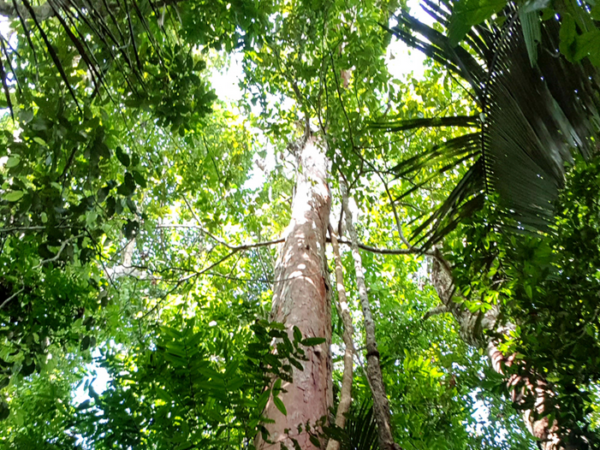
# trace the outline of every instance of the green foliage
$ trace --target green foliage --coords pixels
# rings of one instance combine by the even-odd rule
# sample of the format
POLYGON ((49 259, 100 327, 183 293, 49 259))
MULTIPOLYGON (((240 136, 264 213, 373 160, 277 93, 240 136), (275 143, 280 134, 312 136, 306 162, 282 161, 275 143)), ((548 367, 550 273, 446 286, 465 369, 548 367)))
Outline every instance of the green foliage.
MULTIPOLYGON (((600 288, 598 276, 600 239, 600 199, 597 194, 600 183, 600 163, 597 158, 587 163, 580 161, 569 172, 566 186, 558 199, 557 215, 551 234, 518 237, 497 232, 495 226, 497 218, 493 211, 473 219, 465 229, 466 243, 456 254, 457 279, 465 294, 469 294, 468 307, 473 310, 484 310, 497 301, 503 305, 504 320, 516 320, 516 329, 507 338, 504 348, 507 353, 517 352, 519 362, 509 369, 521 376, 534 373, 545 378, 555 396, 548 399, 548 405, 556 405, 556 409, 550 408, 565 434, 566 441, 584 445, 580 440, 583 435, 592 446, 595 438, 589 430, 590 413, 592 409, 591 391, 598 381, 600 357, 600 348, 597 292, 600 288)), ((519 407, 527 408, 532 399, 519 407)))
MULTIPOLYGON (((493 200, 511 222, 519 221, 519 226, 532 231, 545 231, 554 214, 554 204, 560 188, 564 186, 564 165, 573 161, 572 148, 585 160, 597 152, 594 143, 598 136, 598 99, 586 89, 597 81, 597 69, 585 63, 572 64, 562 56, 554 57, 559 33, 558 21, 553 18, 544 23, 539 33, 533 30, 521 31, 511 9, 504 9, 500 15, 505 21, 489 22, 468 28, 468 37, 461 46, 452 47, 452 29, 456 8, 463 8, 459 2, 451 6, 426 3, 426 11, 439 18, 438 29, 428 26, 404 12, 398 16, 399 25, 389 31, 413 47, 426 53, 468 83, 473 110, 479 112, 470 116, 447 117, 441 122, 401 118, 378 126, 389 131, 410 129, 416 126, 429 127, 444 125, 478 129, 475 133, 467 128, 460 136, 444 141, 393 167, 399 177, 426 172, 431 174, 427 182, 437 177, 446 177, 447 172, 467 168, 452 191, 431 215, 424 214, 421 224, 415 228, 413 236, 429 247, 451 232, 459 223, 493 200), (542 36, 539 46, 540 54, 536 68, 531 66, 528 39, 533 34, 542 36)), ((424 184, 415 184, 414 189, 419 189, 424 184)))
POLYGON ((451 44, 455 46, 464 39, 473 26, 480 25, 486 21, 495 21, 502 24, 505 20, 512 20, 518 16, 521 22, 522 31, 526 38, 528 51, 532 66, 537 65, 538 45, 542 42, 540 29, 542 21, 551 20, 556 16, 560 17, 560 38, 559 45, 560 51, 570 62, 579 62, 586 58, 596 67, 600 67, 600 31, 597 22, 600 17, 600 10, 595 2, 552 2, 548 0, 521 0, 517 1, 497 0, 459 0, 453 3, 453 11, 448 34, 451 44), (509 11, 508 19, 499 13, 504 10, 509 11))
POLYGON ((178 326, 161 326, 153 330, 142 345, 124 350, 108 347, 99 361, 100 366, 107 368, 113 379, 105 392, 99 395, 89 386, 90 398, 77 407, 73 432, 81 434, 88 443, 97 449, 141 447, 150 446, 157 449, 218 448, 237 448, 251 441, 258 432, 264 431, 262 413, 268 400, 272 399, 285 412, 285 407, 278 396, 282 389, 282 381, 291 382, 292 365, 302 367, 300 361, 304 360, 304 351, 299 340, 290 340, 282 324, 258 320, 253 324, 240 326, 230 331, 224 328, 223 317, 220 326, 212 326, 206 313, 184 321, 178 326), (273 353, 272 338, 279 338, 277 352, 273 353))
MULTIPOLYGON (((451 192, 451 184, 467 171, 465 164, 449 168, 442 157, 425 162, 419 152, 442 139, 450 143, 460 134, 441 125, 478 125, 477 110, 441 65, 430 62, 425 79, 390 80, 385 56, 391 36, 380 29, 399 3, 372 1, 211 2, 189 0, 168 6, 137 0, 107 11, 99 5, 75 12, 62 3, 59 16, 36 23, 31 19, 14 21, 16 50, 3 47, 4 80, 16 121, 3 117, 0 141, 0 420, 0 447, 9 449, 252 448, 255 435, 265 432, 263 410, 269 400, 288 418, 295 412, 279 397, 292 380, 292 370, 302 370, 305 347, 324 342, 268 321, 276 253, 273 247, 237 247, 241 244, 275 240, 289 222, 295 166, 288 146, 309 127, 324 136, 334 175, 341 171, 352 184, 360 215, 361 238, 376 246, 396 248, 400 232, 407 232, 422 213, 429 213, 451 192), (206 81, 206 63, 219 48, 243 56, 245 97, 240 109, 216 100, 206 81), (394 124, 396 120, 408 120, 398 130, 414 133, 393 143, 371 123, 394 124), (90 373, 103 369, 109 375, 106 389, 95 392, 90 373), (398 163, 409 158, 424 171, 414 176, 396 170, 398 163), (442 111, 458 118, 430 120, 442 111), (393 214, 399 210, 404 223, 396 224, 393 214), (431 129, 415 131, 414 126, 427 124, 431 129), (49 51, 42 32, 57 54, 49 51)), ((532 448, 497 379, 490 374, 481 355, 465 346, 448 316, 422 321, 423 314, 439 302, 425 278, 429 262, 416 255, 402 257, 362 254, 377 324, 377 334, 397 441, 406 449, 532 448), (482 403, 495 415, 479 425, 473 415, 482 403)), ((345 430, 327 430, 342 440, 342 448, 375 449, 376 433, 364 371, 363 329, 349 251, 343 251, 358 349, 353 406, 345 430)), ((339 390, 341 325, 334 312, 334 384, 339 390)))

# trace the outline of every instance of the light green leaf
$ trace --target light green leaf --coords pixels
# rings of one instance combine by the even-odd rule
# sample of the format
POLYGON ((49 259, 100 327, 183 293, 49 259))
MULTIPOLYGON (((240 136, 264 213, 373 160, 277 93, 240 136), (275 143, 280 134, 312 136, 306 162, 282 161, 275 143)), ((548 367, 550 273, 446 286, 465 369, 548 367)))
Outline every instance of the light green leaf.
POLYGON ((23 191, 14 191, 4 195, 3 197, 5 201, 14 202, 18 201, 19 200, 24 196, 25 192, 23 191))
POLYGON ((11 168, 17 166, 20 162, 21 160, 19 155, 13 155, 9 157, 6 163, 6 167, 9 168, 11 168))
POLYGON ((273 397, 273 401, 278 410, 284 415, 287 416, 287 412, 285 406, 282 401, 279 397, 273 397))
POLYGON ((453 14, 452 14, 448 30, 448 35, 451 45, 456 46, 467 34, 473 26, 481 23, 490 18, 505 7, 507 3, 505 0, 459 0, 454 6, 453 14))

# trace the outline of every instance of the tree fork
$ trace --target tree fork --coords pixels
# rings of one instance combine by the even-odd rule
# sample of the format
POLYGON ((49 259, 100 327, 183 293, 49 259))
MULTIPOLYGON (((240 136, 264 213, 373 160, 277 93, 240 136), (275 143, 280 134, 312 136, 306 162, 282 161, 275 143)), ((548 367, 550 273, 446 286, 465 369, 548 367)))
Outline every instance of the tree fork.
POLYGON ((340 176, 339 182, 342 195, 342 203, 346 221, 346 227, 350 236, 352 253, 355 265, 356 279, 364 318, 367 354, 367 375, 372 392, 374 417, 377 423, 379 443, 381 450, 401 450, 400 446, 394 442, 391 425, 390 409, 383 381, 380 364, 380 357, 377 347, 375 332, 375 324, 373 319, 366 286, 362 261, 359 251, 357 234, 352 221, 352 217, 349 207, 349 197, 348 190, 345 180, 340 176))
POLYGON ((264 424, 270 435, 266 441, 259 435, 256 443, 258 450, 287 448, 292 449, 298 445, 304 450, 315 450, 326 445, 319 426, 328 421, 329 411, 333 404, 332 383, 332 365, 330 352, 331 334, 331 317, 330 294, 325 254, 326 236, 329 220, 331 198, 327 180, 327 160, 320 139, 308 133, 299 144, 292 146, 299 165, 290 222, 284 234, 285 239, 275 269, 275 283, 272 305, 271 320, 284 323, 291 338, 294 325, 300 329, 304 337, 321 337, 326 339, 325 343, 305 349, 307 361, 303 362, 304 371, 293 369, 293 383, 284 383, 280 398, 286 406, 286 417, 279 411, 271 399, 262 414, 275 422, 264 424), (311 435, 319 440, 319 447, 310 441, 311 435))

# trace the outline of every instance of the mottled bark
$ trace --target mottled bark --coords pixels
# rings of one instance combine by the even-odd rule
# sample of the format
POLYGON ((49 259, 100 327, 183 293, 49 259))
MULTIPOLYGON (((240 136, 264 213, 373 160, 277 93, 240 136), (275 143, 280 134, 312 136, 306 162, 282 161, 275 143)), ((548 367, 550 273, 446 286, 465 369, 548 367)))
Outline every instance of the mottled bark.
POLYGON ((270 434, 266 442, 259 436, 256 443, 258 449, 280 449, 282 443, 289 449, 295 448, 293 439, 304 450, 313 450, 317 448, 309 439, 310 435, 306 430, 306 423, 310 425, 312 431, 320 431, 318 425, 328 418, 329 409, 332 405, 332 365, 330 353, 331 329, 330 304, 325 255, 326 235, 330 210, 330 192, 326 181, 327 161, 322 147, 318 139, 311 136, 295 147, 299 167, 290 223, 285 233, 285 238, 275 270, 275 282, 271 316, 272 320, 284 323, 291 337, 293 328, 297 326, 305 337, 325 337, 326 343, 305 349, 308 361, 303 362, 304 371, 294 370, 292 383, 284 383, 282 392, 279 396, 286 406, 287 416, 283 415, 270 400, 263 414, 275 422, 265 425, 270 434))
MULTIPOLYGON (((338 311, 343 323, 344 329, 342 337, 345 345, 344 360, 344 367, 340 397, 335 419, 335 424, 340 428, 344 428, 346 420, 346 415, 350 408, 352 401, 353 363, 353 354, 354 346, 352 337, 354 332, 350 311, 348 306, 343 274, 343 268, 339 251, 339 247, 337 238, 331 226, 329 226, 329 231, 333 251, 335 266, 336 285, 338 296, 338 311)), ((327 450, 339 450, 340 445, 338 441, 330 439, 327 446, 327 450)))
MULTIPOLYGON (((491 309, 483 313, 473 313, 463 306, 453 301, 455 286, 448 266, 443 263, 443 258, 440 252, 436 250, 437 257, 433 261, 433 268, 431 274, 431 280, 446 311, 451 312, 458 323, 458 331, 463 340, 468 344, 486 350, 491 366, 497 373, 505 375, 505 368, 511 366, 513 362, 513 357, 504 355, 497 347, 498 342, 487 331, 493 331, 495 335, 506 334, 513 328, 513 324, 500 324, 498 319, 500 311, 498 304, 494 304, 491 309)), ((527 427, 533 436, 540 440, 541 450, 557 450, 567 448, 560 442, 557 423, 550 424, 547 416, 540 419, 535 418, 544 413, 547 407, 547 397, 549 393, 546 383, 542 377, 533 374, 529 377, 513 375, 508 378, 507 384, 511 389, 512 401, 518 405, 523 404, 527 396, 532 395, 534 399, 534 408, 523 412, 523 418, 527 427)))
POLYGON ((367 375, 372 392, 373 400, 373 410, 378 430, 379 445, 381 450, 397 450, 401 448, 394 442, 392 430, 389 403, 386 394, 380 366, 380 357, 377 347, 375 332, 375 324, 372 314, 365 281, 361 257, 359 251, 357 234, 352 219, 352 215, 349 208, 348 190, 345 181, 340 177, 340 186, 342 193, 343 208, 346 220, 346 227, 350 236, 352 253, 354 261, 358 291, 364 318, 367 355, 367 375))

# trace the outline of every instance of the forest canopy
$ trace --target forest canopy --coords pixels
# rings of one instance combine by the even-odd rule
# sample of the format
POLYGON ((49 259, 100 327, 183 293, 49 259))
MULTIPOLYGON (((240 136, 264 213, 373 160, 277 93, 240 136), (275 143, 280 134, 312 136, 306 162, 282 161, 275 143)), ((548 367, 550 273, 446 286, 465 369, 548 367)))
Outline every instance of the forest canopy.
POLYGON ((405 0, 11 0, 0 6, 0 448, 25 450, 243 449, 268 450, 600 449, 600 187, 600 5, 594 1, 405 0))

